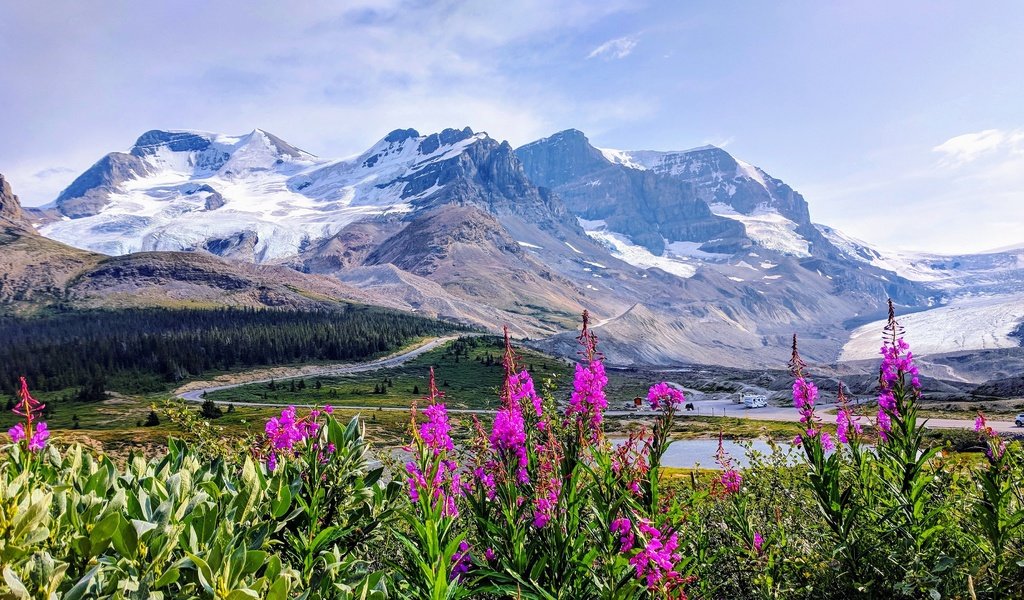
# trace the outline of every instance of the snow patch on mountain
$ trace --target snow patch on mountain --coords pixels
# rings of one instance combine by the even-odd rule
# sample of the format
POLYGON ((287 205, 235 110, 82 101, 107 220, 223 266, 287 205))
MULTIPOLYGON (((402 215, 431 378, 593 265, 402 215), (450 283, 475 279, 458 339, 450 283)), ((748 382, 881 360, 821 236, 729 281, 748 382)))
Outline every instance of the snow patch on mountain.
MULTIPOLYGON (((1017 347, 1020 340, 1009 335, 1024 321, 1024 294, 957 298, 950 304, 903 316, 898 320, 906 329, 905 338, 917 356, 959 351, 1017 347)), ((843 348, 840 361, 878 358, 881 345, 881 332, 886 321, 882 320, 856 328, 843 348)))
POLYGON ((614 149, 598 148, 605 159, 615 164, 620 164, 627 167, 639 170, 644 170, 648 168, 646 166, 634 160, 629 152, 614 149))
POLYGON ((798 257, 807 257, 811 256, 809 242, 796 231, 798 225, 785 217, 772 207, 760 206, 749 214, 738 213, 733 207, 723 203, 713 203, 708 206, 714 214, 739 221, 745 226, 748 237, 757 244, 765 248, 798 257))
MULTIPOLYGON (((591 221, 579 219, 581 225, 590 237, 607 247, 613 256, 629 264, 643 269, 658 268, 668 273, 683 278, 693 277, 697 270, 697 265, 689 262, 687 256, 674 255, 670 247, 662 256, 655 255, 642 246, 636 245, 625 235, 608 230, 604 221, 591 221)), ((687 251, 692 250, 685 243, 681 243, 677 248, 687 251)))
POLYGON ((243 235, 251 236, 253 258, 259 262, 297 255, 313 241, 333 236, 352 222, 387 214, 400 214, 412 211, 414 202, 439 191, 437 184, 415 194, 406 194, 407 177, 433 163, 455 157, 487 135, 453 131, 455 140, 445 144, 433 136, 420 136, 413 130, 392 133, 357 158, 326 161, 296 149, 260 129, 241 137, 195 132, 165 132, 174 135, 190 135, 210 141, 206 148, 178 150, 174 142, 135 145, 132 152, 148 164, 150 173, 123 182, 107 196, 107 203, 96 215, 55 222, 44 227, 43 234, 71 245, 110 254, 155 250, 191 250, 243 235))

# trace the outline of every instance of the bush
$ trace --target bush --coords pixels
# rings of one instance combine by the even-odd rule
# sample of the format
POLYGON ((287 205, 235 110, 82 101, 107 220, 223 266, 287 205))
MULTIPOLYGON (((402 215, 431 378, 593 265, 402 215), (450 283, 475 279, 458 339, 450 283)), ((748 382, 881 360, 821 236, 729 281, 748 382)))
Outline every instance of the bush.
POLYGON ((373 467, 359 422, 338 423, 329 406, 302 414, 290 407, 268 422, 264 434, 249 440, 230 440, 184 405, 170 405, 166 413, 190 440, 170 439, 167 455, 149 459, 131 455, 123 467, 74 445, 61 451, 46 443, 49 433, 24 381, 16 409, 26 420, 9 432, 8 460, 0 464, 0 596, 16 598, 154 597, 173 598, 602 598, 622 600, 665 598, 1024 598, 1024 462, 1020 443, 1006 443, 979 415, 974 440, 985 451, 983 464, 944 454, 929 441, 916 411, 920 393, 914 362, 893 314, 887 327, 878 412, 871 423, 846 408, 841 390, 834 426, 817 409, 818 392, 793 342, 793 397, 804 426, 788 452, 775 444, 768 454, 750 453, 750 467, 739 471, 719 444, 718 471, 674 476, 660 466, 683 394, 662 382, 651 387, 646 397, 654 412, 653 426, 614 444, 603 431, 607 378, 585 315, 580 354, 569 401, 557 404, 548 385, 538 390, 506 340, 501 405, 488 431, 476 421, 471 442, 456 448, 444 398, 431 372, 422 414, 413 412, 409 462, 386 483, 382 467, 373 467))

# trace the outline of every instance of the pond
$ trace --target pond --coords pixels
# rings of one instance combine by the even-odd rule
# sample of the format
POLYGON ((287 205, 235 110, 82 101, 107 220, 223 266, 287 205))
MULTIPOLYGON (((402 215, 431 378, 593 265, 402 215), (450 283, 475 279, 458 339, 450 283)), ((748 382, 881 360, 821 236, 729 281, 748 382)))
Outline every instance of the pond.
MULTIPOLYGON (((690 468, 697 466, 714 469, 720 468, 714 459, 718 449, 718 439, 685 439, 673 441, 662 458, 662 465, 667 467, 690 468)), ((749 465, 747 453, 747 445, 751 450, 767 454, 771 452, 769 444, 765 440, 758 439, 744 442, 723 440, 723 447, 730 457, 734 466, 739 467, 745 467, 749 465)), ((792 444, 784 443, 777 443, 785 453, 792 448, 792 444)))

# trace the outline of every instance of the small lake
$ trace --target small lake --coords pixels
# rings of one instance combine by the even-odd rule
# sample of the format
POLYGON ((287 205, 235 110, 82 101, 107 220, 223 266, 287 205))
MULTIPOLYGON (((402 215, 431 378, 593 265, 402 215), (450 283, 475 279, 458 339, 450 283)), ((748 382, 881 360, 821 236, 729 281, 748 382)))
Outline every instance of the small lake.
MULTIPOLYGON (((690 468, 696 466, 713 469, 719 468, 715 458, 718 448, 718 439, 684 439, 673 441, 662 458, 662 465, 667 467, 690 468)), ((735 467, 744 467, 749 466, 748 449, 768 455, 772 450, 766 441, 758 439, 742 442, 724 440, 723 446, 735 467)), ((791 444, 780 442, 776 444, 786 453, 793 448, 791 444)), ((613 442, 618 444, 625 440, 618 439, 613 442)))

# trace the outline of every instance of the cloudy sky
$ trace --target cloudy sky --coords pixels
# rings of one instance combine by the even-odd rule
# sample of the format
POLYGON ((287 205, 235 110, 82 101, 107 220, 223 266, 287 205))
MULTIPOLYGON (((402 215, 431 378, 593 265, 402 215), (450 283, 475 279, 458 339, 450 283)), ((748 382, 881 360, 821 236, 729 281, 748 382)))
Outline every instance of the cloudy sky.
POLYGON ((339 157, 359 153, 393 128, 415 127, 423 132, 467 125, 518 145, 569 127, 581 128, 597 146, 625 149, 681 149, 713 142, 791 184, 808 198, 813 218, 883 247, 943 251, 974 251, 1024 243, 1024 3, 907 2, 779 3, 670 2, 426 1, 375 0, 371 2, 87 2, 7 3, 0 31, 0 167, 27 205, 45 203, 105 152, 127 149, 144 130, 181 127, 237 134, 261 127, 319 156, 339 157))

